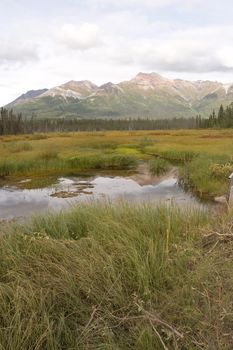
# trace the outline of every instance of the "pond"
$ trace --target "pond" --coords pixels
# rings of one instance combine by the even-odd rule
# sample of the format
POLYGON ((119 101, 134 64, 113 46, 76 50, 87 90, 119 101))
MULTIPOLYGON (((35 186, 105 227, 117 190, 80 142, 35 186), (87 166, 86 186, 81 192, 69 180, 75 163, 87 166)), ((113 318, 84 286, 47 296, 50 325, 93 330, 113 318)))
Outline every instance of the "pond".
POLYGON ((0 188, 0 219, 10 219, 23 217, 27 217, 33 214, 54 210, 58 211, 84 201, 101 200, 105 200, 116 201, 121 199, 135 203, 143 202, 166 203, 176 202, 179 205, 192 207, 207 208, 211 205, 201 202, 190 193, 184 191, 178 183, 177 175, 169 175, 156 181, 142 181, 136 176, 110 176, 98 175, 86 177, 61 177, 56 180, 54 184, 38 189, 31 189, 21 188, 24 183, 26 184, 32 180, 26 179, 15 186, 7 185, 0 188))

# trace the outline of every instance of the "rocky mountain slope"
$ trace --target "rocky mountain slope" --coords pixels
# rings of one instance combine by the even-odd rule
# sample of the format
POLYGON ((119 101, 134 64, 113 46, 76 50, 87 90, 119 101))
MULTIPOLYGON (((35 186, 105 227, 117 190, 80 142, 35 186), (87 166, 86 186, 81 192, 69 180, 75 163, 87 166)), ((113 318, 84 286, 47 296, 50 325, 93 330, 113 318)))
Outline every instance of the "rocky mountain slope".
POLYGON ((41 89, 39 90, 31 90, 23 94, 13 101, 10 105, 17 105, 19 103, 24 103, 47 92, 49 90, 47 89, 41 89))
POLYGON ((207 116, 212 112, 214 108, 218 109, 221 103, 226 105, 233 101, 233 84, 223 84, 219 82, 205 81, 191 81, 176 79, 167 79, 155 73, 140 73, 131 80, 115 84, 110 82, 100 86, 98 86, 89 81, 71 81, 48 90, 31 91, 21 96, 7 106, 30 116, 34 114, 39 117, 68 117, 91 118, 109 117, 120 118, 156 118, 193 117, 200 113, 203 116, 207 116))

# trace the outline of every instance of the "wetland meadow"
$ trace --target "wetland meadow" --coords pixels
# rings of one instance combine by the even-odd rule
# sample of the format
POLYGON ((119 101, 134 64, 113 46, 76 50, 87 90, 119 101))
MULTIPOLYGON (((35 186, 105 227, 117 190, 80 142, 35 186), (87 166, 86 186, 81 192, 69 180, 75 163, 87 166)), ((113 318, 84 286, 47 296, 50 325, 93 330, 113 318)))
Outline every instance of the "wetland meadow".
POLYGON ((233 268, 232 264, 233 238, 232 211, 227 202, 229 183, 228 177, 233 169, 233 130, 177 130, 173 131, 126 131, 36 134, 0 137, 0 214, 1 222, 0 253, 1 257, 0 278, 0 349, 7 350, 38 349, 84 349, 122 350, 127 349, 146 350, 175 349, 216 349, 227 350, 232 347, 233 302, 233 268), (226 199, 225 203, 216 203, 219 197, 226 199))

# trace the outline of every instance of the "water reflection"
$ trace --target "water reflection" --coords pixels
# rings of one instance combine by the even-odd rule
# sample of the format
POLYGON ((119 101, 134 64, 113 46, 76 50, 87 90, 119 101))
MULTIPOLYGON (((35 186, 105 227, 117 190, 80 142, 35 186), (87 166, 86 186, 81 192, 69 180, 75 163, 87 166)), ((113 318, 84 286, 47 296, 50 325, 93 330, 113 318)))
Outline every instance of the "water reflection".
POLYGON ((178 185, 177 178, 171 177, 154 185, 151 184, 142 186, 132 179, 125 177, 96 176, 87 178, 78 177, 72 178, 59 178, 56 184, 42 189, 22 189, 11 186, 7 186, 0 188, 0 219, 9 219, 17 217, 25 217, 40 212, 51 210, 60 210, 78 202, 104 198, 111 200, 116 200, 121 198, 128 201, 139 202, 164 202, 168 203, 172 200, 178 204, 183 205, 199 207, 206 207, 189 193, 187 193, 178 185))

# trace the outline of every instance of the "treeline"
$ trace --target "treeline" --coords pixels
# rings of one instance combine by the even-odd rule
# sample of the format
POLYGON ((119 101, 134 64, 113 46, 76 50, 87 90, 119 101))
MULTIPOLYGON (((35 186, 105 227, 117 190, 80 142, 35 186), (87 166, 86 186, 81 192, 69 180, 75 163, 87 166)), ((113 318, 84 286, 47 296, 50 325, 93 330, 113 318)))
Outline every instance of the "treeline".
POLYGON ((205 119, 201 118, 201 116, 197 116, 196 121, 197 128, 232 128, 233 126, 233 103, 232 103, 224 109, 223 105, 220 106, 218 113, 217 114, 214 110, 212 114, 210 114, 209 118, 205 119))
POLYGON ((23 126, 24 122, 22 118, 22 114, 20 113, 16 115, 14 114, 12 110, 8 111, 7 109, 3 108, 1 108, 0 113, 0 135, 11 134, 15 134, 22 133, 23 131, 23 126))
POLYGON ((215 111, 207 118, 203 118, 199 115, 193 118, 184 118, 162 119, 157 120, 149 119, 86 119, 72 119, 66 118, 40 119, 35 116, 28 118, 23 118, 22 113, 15 114, 12 110, 8 110, 4 108, 0 108, 0 135, 15 134, 28 134, 38 132, 42 133, 51 132, 89 131, 132 130, 142 130, 187 129, 218 128, 229 128, 233 127, 233 103, 225 108, 221 105, 217 114, 215 111))
POLYGON ((43 133, 50 132, 88 131, 92 131, 129 130, 151 130, 174 129, 192 129, 197 127, 197 119, 195 118, 187 119, 181 118, 154 120, 150 119, 67 119, 60 118, 52 119, 39 119, 35 117, 29 118, 23 118, 21 114, 14 114, 12 110, 9 111, 3 107, 0 111, 0 135, 15 134, 25 134, 37 132, 43 133))

